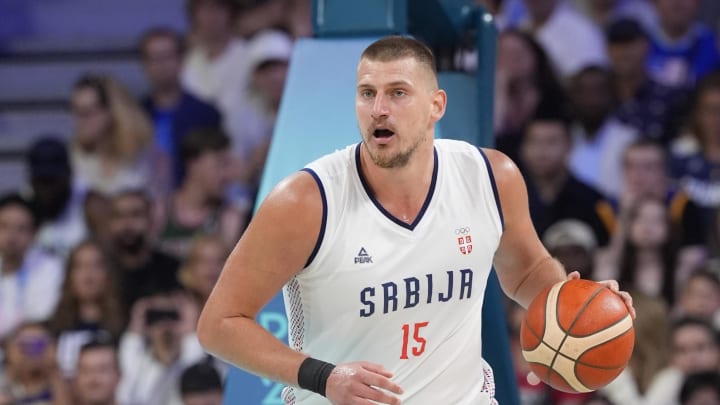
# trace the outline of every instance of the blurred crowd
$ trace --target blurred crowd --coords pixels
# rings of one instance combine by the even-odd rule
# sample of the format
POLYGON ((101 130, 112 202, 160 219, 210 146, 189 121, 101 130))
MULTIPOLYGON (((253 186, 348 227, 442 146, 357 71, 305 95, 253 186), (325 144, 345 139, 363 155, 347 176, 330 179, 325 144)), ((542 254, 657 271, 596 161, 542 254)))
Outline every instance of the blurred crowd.
MULTIPOLYGON (((513 158, 524 173, 529 192, 530 212, 537 231, 548 250, 570 270, 579 270, 583 277, 597 280, 616 279, 632 294, 637 311, 635 350, 628 366, 612 384, 592 394, 572 395, 554 391, 539 383, 522 359, 518 336, 524 310, 509 302, 507 308, 515 366, 523 404, 649 404, 720 405, 720 158, 720 57, 717 30, 720 26, 720 3, 697 0, 509 0, 479 2, 495 12, 499 31, 495 77, 495 146, 513 158)), ((459 52, 456 63, 469 72, 477 67, 475 51, 468 49, 459 52)))
MULTIPOLYGON (((28 186, 0 198, 0 404, 144 405, 149 404, 221 404, 227 365, 203 352, 194 331, 200 310, 218 278, 225 259, 249 222, 279 106, 295 39, 311 35, 310 0, 186 0, 187 34, 156 26, 138 35, 137 51, 148 81, 147 92, 138 100, 115 77, 90 71, 78 78, 68 96, 74 125, 71 136, 44 136, 32 145, 26 157, 28 186)), ((565 394, 538 383, 522 359, 517 336, 524 310, 508 301, 509 336, 523 405, 720 404, 720 56, 716 29, 720 26, 720 3, 701 12, 702 0, 476 0, 494 14, 499 33, 495 77, 495 144, 521 167, 528 185, 531 216, 539 236, 553 256, 586 279, 619 279, 622 288, 632 292, 637 311, 635 352, 628 366, 611 385, 593 394, 565 394)), ((477 52, 470 46, 455 53, 453 68, 471 73, 477 68, 477 52)))

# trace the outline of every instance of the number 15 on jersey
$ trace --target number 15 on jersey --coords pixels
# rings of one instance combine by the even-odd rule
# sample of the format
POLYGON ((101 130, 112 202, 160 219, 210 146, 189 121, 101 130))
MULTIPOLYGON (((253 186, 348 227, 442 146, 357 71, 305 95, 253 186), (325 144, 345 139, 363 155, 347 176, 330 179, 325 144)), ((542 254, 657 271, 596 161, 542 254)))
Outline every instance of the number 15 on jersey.
POLYGON ((428 326, 429 322, 420 322, 412 324, 403 324, 402 326, 403 340, 400 359, 409 359, 410 354, 414 357, 418 357, 424 352, 426 345, 426 339, 422 335, 422 329, 427 326, 428 326))

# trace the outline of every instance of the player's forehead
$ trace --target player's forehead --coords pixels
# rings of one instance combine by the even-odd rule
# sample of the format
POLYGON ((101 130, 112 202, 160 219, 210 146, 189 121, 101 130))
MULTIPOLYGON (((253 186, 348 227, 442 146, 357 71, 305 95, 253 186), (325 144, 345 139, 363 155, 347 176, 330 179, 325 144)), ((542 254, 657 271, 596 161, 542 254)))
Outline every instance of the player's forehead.
POLYGON ((431 74, 430 69, 411 56, 388 60, 379 60, 362 58, 358 64, 357 73, 357 87, 372 87, 376 88, 401 85, 412 86, 426 85, 431 78, 431 74))

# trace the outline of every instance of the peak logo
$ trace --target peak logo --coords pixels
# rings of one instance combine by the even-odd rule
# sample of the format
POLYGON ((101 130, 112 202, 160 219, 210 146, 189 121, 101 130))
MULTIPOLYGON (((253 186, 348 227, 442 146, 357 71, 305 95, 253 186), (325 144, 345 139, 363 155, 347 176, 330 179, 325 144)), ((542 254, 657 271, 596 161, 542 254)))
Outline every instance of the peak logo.
POLYGON ((369 255, 364 247, 361 247, 357 255, 355 256, 354 261, 355 264, 358 264, 373 263, 372 258, 373 257, 369 255))

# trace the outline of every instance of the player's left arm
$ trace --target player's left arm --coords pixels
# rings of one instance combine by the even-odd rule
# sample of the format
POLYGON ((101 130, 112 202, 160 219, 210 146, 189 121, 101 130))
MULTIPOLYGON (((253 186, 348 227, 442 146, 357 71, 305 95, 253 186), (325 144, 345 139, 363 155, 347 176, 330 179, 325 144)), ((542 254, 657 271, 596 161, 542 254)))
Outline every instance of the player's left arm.
MULTIPOLYGON (((493 170, 504 220, 504 231, 494 258, 494 265, 503 291, 526 309, 533 299, 545 288, 558 282, 571 278, 580 278, 576 271, 568 275, 562 265, 552 257, 539 240, 529 213, 528 197, 526 185, 519 170, 512 160, 498 150, 483 149, 493 170)), ((620 291, 615 279, 602 282, 624 299, 632 315, 634 316, 632 301, 628 293, 620 291)))

